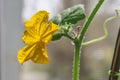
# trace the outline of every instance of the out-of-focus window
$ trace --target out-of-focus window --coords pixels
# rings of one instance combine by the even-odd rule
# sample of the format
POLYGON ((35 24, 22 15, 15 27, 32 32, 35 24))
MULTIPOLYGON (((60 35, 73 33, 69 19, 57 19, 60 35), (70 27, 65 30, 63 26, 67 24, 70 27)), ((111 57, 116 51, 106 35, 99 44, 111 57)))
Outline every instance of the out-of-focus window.
POLYGON ((20 80, 19 74, 20 68, 21 66, 18 64, 16 56, 17 55, 17 51, 22 45, 21 46, 22 42, 20 41, 21 39, 21 32, 23 29, 21 14, 22 8, 22 0, 0 0, 1 1, 0 4, 0 13, 1 13, 0 17, 1 23, 0 21, 1 26, 0 27, 1 27, 0 32, 1 46, 0 44, 1 48, 0 54, 1 70, 1 80, 20 80))
POLYGON ((52 17, 59 12, 60 12, 61 8, 62 10, 63 8, 62 0, 50 0, 52 1, 48 0, 36 0, 38 1, 32 0, 23 0, 23 8, 22 15, 23 19, 27 19, 31 17, 31 15, 32 15, 36 12, 40 10, 47 10, 50 14, 50 19, 52 17))

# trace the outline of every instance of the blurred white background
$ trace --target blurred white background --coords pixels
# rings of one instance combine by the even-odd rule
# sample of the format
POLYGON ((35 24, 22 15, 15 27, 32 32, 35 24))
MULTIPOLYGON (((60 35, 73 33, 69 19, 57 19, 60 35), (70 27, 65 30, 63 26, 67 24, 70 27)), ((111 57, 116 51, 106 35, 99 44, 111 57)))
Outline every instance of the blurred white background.
MULTIPOLYGON (((50 63, 45 65, 39 65, 35 64, 30 61, 26 62, 22 67, 18 62, 16 56, 17 55, 17 51, 24 45, 21 40, 21 35, 24 30, 23 22, 25 19, 29 19, 33 14, 39 10, 44 9, 50 12, 50 18, 57 14, 58 13, 67 8, 77 4, 84 4, 86 14, 88 15, 93 8, 97 2, 99 0, 0 0, 0 64, 0 70, 1 74, 0 76, 1 80, 72 80, 71 76, 72 60, 73 53, 74 49, 73 46, 69 40, 65 38, 63 38, 60 40, 55 42, 51 42, 47 47, 48 47, 47 51, 50 59, 50 63)), ((109 36, 104 40, 97 43, 86 46, 82 48, 81 61, 81 73, 80 71, 81 77, 80 75, 81 80, 107 80, 109 75, 107 73, 110 67, 116 39, 117 35, 118 29, 120 26, 120 19, 116 19, 116 20, 111 21, 108 25, 109 36)), ((85 40, 85 41, 93 39, 103 35, 104 34, 103 30, 102 25, 105 19, 115 14, 115 9, 120 9, 120 0, 105 0, 104 4, 103 5, 97 14, 86 35, 85 40)), ((77 24, 82 26, 83 23, 79 23, 81 24, 77 24)))

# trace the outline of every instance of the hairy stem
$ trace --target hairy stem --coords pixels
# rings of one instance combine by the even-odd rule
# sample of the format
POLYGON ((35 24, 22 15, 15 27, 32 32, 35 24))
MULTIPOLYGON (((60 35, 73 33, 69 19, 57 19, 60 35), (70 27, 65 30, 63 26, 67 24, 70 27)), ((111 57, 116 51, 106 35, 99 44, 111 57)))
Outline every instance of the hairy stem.
POLYGON ((96 14, 99 9, 104 1, 105 0, 99 0, 99 1, 95 7, 92 12, 83 26, 82 31, 81 29, 81 34, 79 38, 79 41, 83 41, 83 39, 87 30, 89 26, 96 14))
POLYGON ((82 46, 82 42, 84 37, 87 30, 95 15, 102 4, 104 0, 99 0, 99 2, 97 4, 88 18, 88 19, 83 26, 82 30, 81 31, 80 37, 74 41, 75 45, 75 50, 73 62, 73 67, 72 80, 79 80, 79 73, 80 75, 79 71, 80 59, 80 49, 82 46))
POLYGON ((72 80, 79 80, 79 70, 80 58, 80 46, 78 41, 76 41, 75 44, 75 50, 73 64, 73 72, 72 76, 73 76, 72 80))

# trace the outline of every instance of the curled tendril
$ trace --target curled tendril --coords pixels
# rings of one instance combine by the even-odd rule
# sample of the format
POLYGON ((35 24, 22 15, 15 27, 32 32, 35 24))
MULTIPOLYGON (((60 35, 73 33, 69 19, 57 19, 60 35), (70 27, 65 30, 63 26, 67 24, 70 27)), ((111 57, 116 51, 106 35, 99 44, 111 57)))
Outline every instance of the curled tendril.
POLYGON ((120 15, 120 10, 114 10, 116 11, 116 15, 113 16, 106 19, 103 25, 104 33, 106 33, 102 36, 98 38, 85 42, 82 43, 83 47, 85 45, 87 45, 100 41, 104 39, 108 36, 107 23, 114 19, 118 18, 120 15))

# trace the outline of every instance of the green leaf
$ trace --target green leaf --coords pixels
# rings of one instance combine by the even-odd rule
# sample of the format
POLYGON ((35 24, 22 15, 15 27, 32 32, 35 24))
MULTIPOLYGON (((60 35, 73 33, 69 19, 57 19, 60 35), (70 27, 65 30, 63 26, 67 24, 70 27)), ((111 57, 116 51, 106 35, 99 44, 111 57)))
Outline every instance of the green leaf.
POLYGON ((52 41, 55 41, 61 39, 63 35, 65 35, 69 32, 70 28, 72 25, 71 23, 67 24, 66 22, 64 25, 61 25, 59 30, 55 33, 54 34, 52 38, 52 41))
POLYGON ((76 24, 78 21, 82 20, 86 17, 83 7, 83 5, 79 5, 81 4, 74 6, 65 10, 61 13, 51 19, 50 21, 54 22, 56 24, 61 25, 65 25, 65 23, 69 23, 67 24, 71 23, 72 24, 76 24))
POLYGON ((62 35, 63 37, 62 33, 57 32, 53 35, 52 40, 53 41, 55 41, 61 39, 62 35))

